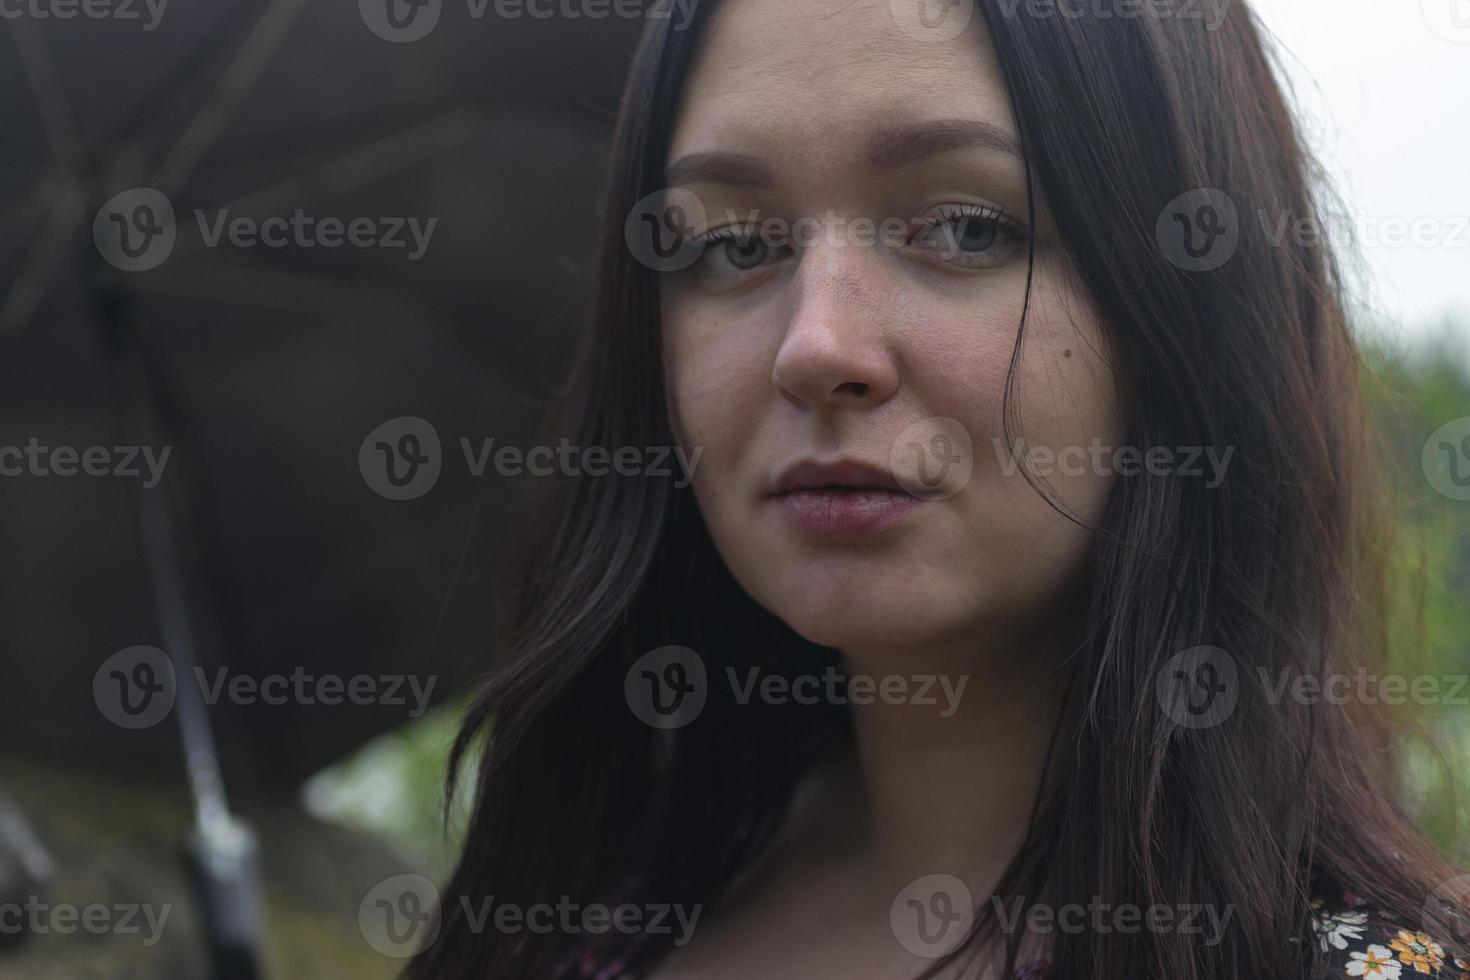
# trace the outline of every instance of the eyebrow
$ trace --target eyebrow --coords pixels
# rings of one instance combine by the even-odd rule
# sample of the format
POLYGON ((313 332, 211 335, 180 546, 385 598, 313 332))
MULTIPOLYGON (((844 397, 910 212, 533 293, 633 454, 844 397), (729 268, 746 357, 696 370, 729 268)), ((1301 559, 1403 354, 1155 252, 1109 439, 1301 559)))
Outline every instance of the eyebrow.
MULTIPOLYGON (((874 169, 889 170, 918 163, 939 153, 968 148, 981 148, 1020 157, 1020 146, 1015 136, 999 126, 982 120, 944 119, 906 125, 874 134, 869 142, 868 162, 874 169)), ((740 152, 715 151, 687 154, 668 167, 665 173, 665 186, 672 187, 695 183, 708 183, 767 189, 775 183, 772 172, 758 157, 740 152)))

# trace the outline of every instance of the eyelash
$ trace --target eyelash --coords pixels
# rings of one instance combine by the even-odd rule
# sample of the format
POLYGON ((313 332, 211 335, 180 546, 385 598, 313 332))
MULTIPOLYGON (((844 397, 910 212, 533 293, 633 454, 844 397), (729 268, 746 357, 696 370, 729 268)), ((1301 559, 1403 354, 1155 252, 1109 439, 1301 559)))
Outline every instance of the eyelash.
MULTIPOLYGON (((965 204, 944 208, 937 214, 921 219, 919 231, 910 239, 910 245, 948 224, 957 236, 969 223, 978 221, 1011 239, 1004 244, 1011 246, 1022 244, 1030 237, 1026 225, 1005 209, 990 205, 965 204)), ((691 240, 700 250, 700 257, 695 267, 702 269, 705 258, 713 248, 731 243, 748 243, 758 239, 752 230, 741 226, 729 226, 694 236, 691 240)), ((942 261, 950 264, 973 269, 993 268, 999 261, 990 264, 942 261)), ((735 276, 713 273, 707 273, 717 278, 744 279, 746 274, 735 276)), ((988 256, 999 249, 994 248, 978 253, 966 253, 977 257, 988 256)), ((756 273, 770 264, 763 261, 760 265, 751 268, 745 273, 756 273)), ((915 246, 932 249, 936 246, 915 246)))
POLYGON ((1018 242, 1024 242, 1029 236, 1026 225, 1005 209, 990 205, 967 204, 954 206, 952 210, 924 219, 926 232, 950 223, 958 227, 958 222, 973 221, 977 220, 988 224, 1009 235, 1018 242))

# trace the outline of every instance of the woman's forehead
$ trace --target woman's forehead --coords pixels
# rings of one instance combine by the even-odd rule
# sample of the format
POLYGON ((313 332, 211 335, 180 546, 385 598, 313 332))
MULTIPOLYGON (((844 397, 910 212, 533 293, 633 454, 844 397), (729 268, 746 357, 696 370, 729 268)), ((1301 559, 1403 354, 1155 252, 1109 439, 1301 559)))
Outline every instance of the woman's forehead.
POLYGON ((972 119, 1012 130, 1010 105, 982 18, 974 15, 957 37, 920 37, 902 26, 903 10, 931 0, 779 0, 722 0, 714 12, 687 80, 672 138, 670 158, 690 152, 765 144, 772 153, 787 147, 830 147, 843 154, 865 148, 876 135, 905 125, 933 119, 972 119))

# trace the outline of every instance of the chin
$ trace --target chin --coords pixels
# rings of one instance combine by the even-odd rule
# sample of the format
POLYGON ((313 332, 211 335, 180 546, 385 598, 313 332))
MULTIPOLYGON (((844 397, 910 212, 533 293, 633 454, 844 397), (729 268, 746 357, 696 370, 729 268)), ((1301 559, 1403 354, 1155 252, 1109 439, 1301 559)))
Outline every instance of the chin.
POLYGON ((841 649, 911 648, 931 645, 966 631, 975 621, 974 610, 962 609, 957 597, 946 596, 941 582, 928 589, 920 582, 897 590, 891 578, 886 583, 825 579, 804 573, 774 588, 772 601, 757 600, 806 640, 820 645, 841 649))

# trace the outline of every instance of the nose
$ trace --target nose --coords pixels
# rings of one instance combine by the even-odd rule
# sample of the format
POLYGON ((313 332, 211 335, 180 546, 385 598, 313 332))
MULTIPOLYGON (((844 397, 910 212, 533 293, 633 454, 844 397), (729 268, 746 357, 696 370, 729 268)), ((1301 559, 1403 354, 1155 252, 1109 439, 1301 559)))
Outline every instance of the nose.
POLYGON ((786 399, 799 405, 832 408, 873 408, 888 400, 898 390, 899 377, 884 319, 884 311, 869 283, 875 271, 865 266, 861 249, 829 246, 808 249, 791 281, 796 293, 796 311, 776 356, 772 381, 786 399))

